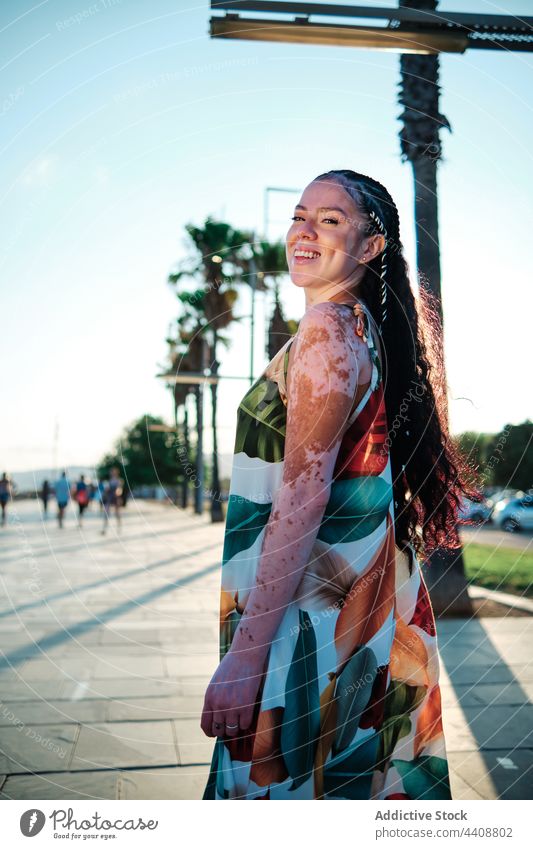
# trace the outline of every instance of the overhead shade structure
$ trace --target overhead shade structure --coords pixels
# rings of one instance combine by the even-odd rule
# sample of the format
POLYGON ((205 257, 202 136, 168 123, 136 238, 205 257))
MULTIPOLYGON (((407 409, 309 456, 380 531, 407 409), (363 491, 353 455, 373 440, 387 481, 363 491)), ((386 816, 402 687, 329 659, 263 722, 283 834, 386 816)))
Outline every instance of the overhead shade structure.
POLYGON ((533 51, 533 17, 440 11, 435 8, 411 8, 409 2, 393 8, 288 0, 211 0, 211 11, 226 12, 224 17, 212 16, 210 20, 210 36, 220 38, 376 49, 401 53, 434 55, 443 52, 462 54, 468 49, 498 49, 508 51, 533 51), (291 19, 242 17, 249 13, 293 15, 291 19), (345 24, 329 21, 333 19, 350 18, 355 23, 345 24), (316 17, 330 20, 317 22, 316 17))
POLYGON ((211 26, 210 33, 212 37, 261 41, 265 40, 283 43, 298 43, 342 47, 340 46, 387 50, 393 52, 420 54, 435 54, 441 52, 463 53, 468 48, 468 37, 462 33, 450 33, 396 29, 385 27, 373 27, 312 23, 305 20, 281 21, 274 21, 266 19, 245 19, 229 15, 223 18, 211 18, 211 26))

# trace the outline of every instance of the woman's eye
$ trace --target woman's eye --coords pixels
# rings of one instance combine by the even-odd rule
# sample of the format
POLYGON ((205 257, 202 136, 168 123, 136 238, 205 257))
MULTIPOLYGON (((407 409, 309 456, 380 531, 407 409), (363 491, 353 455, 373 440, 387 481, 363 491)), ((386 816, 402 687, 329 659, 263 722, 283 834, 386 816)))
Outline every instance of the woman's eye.
MULTIPOLYGON (((340 222, 336 219, 332 218, 325 218, 327 219, 322 219, 326 222, 331 222, 335 224, 337 224, 340 222)), ((295 221, 298 220, 305 220, 300 216, 295 216, 297 215, 291 217, 293 218, 291 220, 295 221)))

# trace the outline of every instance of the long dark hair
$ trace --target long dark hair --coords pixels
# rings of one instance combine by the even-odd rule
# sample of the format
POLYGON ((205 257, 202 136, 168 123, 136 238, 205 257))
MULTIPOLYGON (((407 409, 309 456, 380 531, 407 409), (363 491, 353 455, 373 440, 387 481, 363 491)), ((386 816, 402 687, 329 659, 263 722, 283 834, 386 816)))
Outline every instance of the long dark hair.
POLYGON ((388 429, 387 442, 391 460, 395 509, 395 528, 397 544, 411 543, 418 555, 426 557, 438 547, 457 548, 460 544, 456 530, 457 512, 463 496, 476 500, 480 499, 476 470, 460 452, 450 436, 447 419, 447 395, 437 340, 441 330, 440 313, 422 280, 418 307, 410 284, 408 264, 403 254, 398 211, 387 189, 373 178, 348 170, 332 170, 314 179, 337 183, 349 193, 364 221, 366 233, 386 233, 386 249, 368 264, 358 292, 368 308, 378 332, 383 352, 384 390, 388 429))

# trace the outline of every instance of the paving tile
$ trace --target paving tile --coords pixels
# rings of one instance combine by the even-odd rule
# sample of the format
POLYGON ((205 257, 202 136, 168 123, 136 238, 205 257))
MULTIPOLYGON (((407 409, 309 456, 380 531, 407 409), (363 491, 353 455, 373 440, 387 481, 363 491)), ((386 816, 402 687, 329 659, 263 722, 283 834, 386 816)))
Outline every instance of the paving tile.
POLYGON ((178 682, 179 690, 179 694, 185 696, 195 696, 204 697, 211 675, 206 675, 204 676, 181 676, 178 682))
POLYGON ((449 681, 453 680, 455 685, 486 683, 510 683, 516 680, 522 680, 522 669, 501 663, 494 665, 480 665, 472 663, 445 667, 441 674, 449 681))
POLYGON ((453 771, 449 761, 451 795, 453 800, 482 800, 484 797, 470 786, 459 774, 453 771))
MULTIPOLYGON (((454 687, 452 684, 440 683, 441 699, 443 709, 450 707, 472 707, 479 706, 482 702, 478 695, 479 684, 475 686, 469 685, 458 685, 454 687)), ((504 687, 507 685, 495 685, 504 687)))
POLYGON ((192 764, 210 764, 214 745, 214 738, 206 737, 201 728, 199 722, 199 718, 194 720, 175 720, 174 722, 178 744, 179 756, 179 761, 180 765, 184 766, 192 764))
POLYGON ((450 769, 485 799, 517 799, 528 800, 533 798, 533 749, 511 751, 507 749, 493 749, 489 751, 477 752, 460 752, 448 750, 450 769))
POLYGON ((106 678, 118 678, 123 679, 128 677, 141 678, 153 678, 162 679, 166 677, 163 658, 159 657, 143 657, 132 655, 126 655, 106 653, 105 658, 100 659, 96 665, 93 676, 95 679, 106 678))
POLYGON ((63 690, 63 686, 57 682, 37 680, 39 681, 27 681, 19 679, 15 682, 9 682, 1 688, 1 699, 2 703, 27 700, 34 701, 52 699, 56 698, 62 694, 63 690))
POLYGON ((443 713, 443 721, 445 737, 450 740, 449 744, 453 751, 504 748, 522 748, 533 747, 533 705, 523 705, 516 707, 505 705, 494 705, 490 707, 480 705, 472 708, 447 708, 443 713))
POLYGON ((60 800, 99 799, 118 799, 118 781, 121 773, 110 771, 92 772, 74 773, 68 772, 43 775, 10 776, 1 789, 0 800, 17 799, 56 799, 60 800))
POLYGON ((137 698, 120 699, 110 700, 108 704, 107 720, 110 721, 176 719, 194 719, 200 716, 203 704, 203 698, 198 696, 173 696, 171 697, 137 698))
POLYGON ((23 680, 32 682, 41 681, 53 681, 61 684, 66 683, 73 679, 78 680, 90 677, 98 662, 96 658, 84 658, 81 663, 75 659, 55 658, 45 658, 27 660, 21 668, 20 673, 23 680))
POLYGON ((145 770, 136 772, 132 771, 123 772, 120 777, 119 784, 119 799, 155 799, 198 800, 202 798, 209 774, 209 765, 202 766, 188 767, 184 766, 158 771, 145 770))
MULTIPOLYGON (((27 701, 0 705, 0 726, 12 726, 16 723, 39 725, 47 725, 64 723, 73 724, 106 721, 110 703, 105 700, 53 701, 43 701, 27 701)), ((0 741, 2 735, 0 730, 0 741)))
POLYGON ((71 770, 87 770, 104 767, 121 768, 155 765, 178 765, 178 760, 174 734, 171 721, 156 721, 152 722, 122 722, 97 724, 81 728, 71 765, 71 770))
POLYGON ((215 671, 219 661, 218 652, 218 648, 215 644, 214 650, 199 655, 198 653, 165 658, 167 673, 170 678, 180 678, 184 676, 194 676, 205 675, 209 680, 215 671))
MULTIPOLYGON (((177 695, 180 690, 180 683, 171 679, 150 679, 132 677, 128 678, 103 679, 96 679, 86 682, 86 687, 83 693, 83 698, 94 699, 121 698, 133 696, 168 696, 177 695)), ((63 698, 80 698, 80 686, 72 682, 63 688, 63 698)))
POLYGON ((0 737, 0 772, 8 774, 35 771, 63 770, 67 766, 78 734, 79 726, 75 725, 56 725, 34 726, 27 724, 2 729, 0 737))
POLYGON ((503 684, 479 683, 472 688, 472 692, 480 703, 487 705, 511 705, 518 706, 533 702, 533 682, 521 681, 515 681, 509 684, 503 684))

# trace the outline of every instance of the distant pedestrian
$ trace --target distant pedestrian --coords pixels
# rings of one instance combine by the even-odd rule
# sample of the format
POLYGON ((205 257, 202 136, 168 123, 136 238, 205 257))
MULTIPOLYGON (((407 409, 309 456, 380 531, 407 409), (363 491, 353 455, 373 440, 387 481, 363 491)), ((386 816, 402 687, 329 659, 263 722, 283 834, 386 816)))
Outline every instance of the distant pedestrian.
POLYGON ((104 524, 101 533, 105 534, 107 530, 109 519, 109 515, 112 509, 114 510, 117 522, 117 526, 120 530, 121 522, 120 510, 122 505, 123 485, 124 483, 119 474, 119 470, 116 466, 111 469, 110 477, 104 493, 104 524))
POLYGON ((61 529, 63 526, 64 515, 70 496, 70 484, 67 478, 65 470, 64 470, 60 478, 55 482, 54 487, 56 499, 58 507, 58 524, 61 529))
POLYGON ((43 511, 46 518, 48 514, 48 502, 50 497, 51 491, 50 485, 48 480, 43 480, 40 496, 43 504, 43 511))
POLYGON ((97 485, 95 496, 100 506, 100 512, 102 512, 104 508, 104 500, 106 487, 104 481, 100 480, 97 485))
POLYGON ((4 472, 0 481, 0 495, 1 517, 1 522, 2 526, 5 525, 6 519, 6 512, 7 504, 12 494, 12 484, 6 472, 4 472))
POLYGON ((89 489, 84 477, 83 473, 76 485, 74 497, 78 505, 78 524, 81 528, 83 514, 89 503, 89 489))

